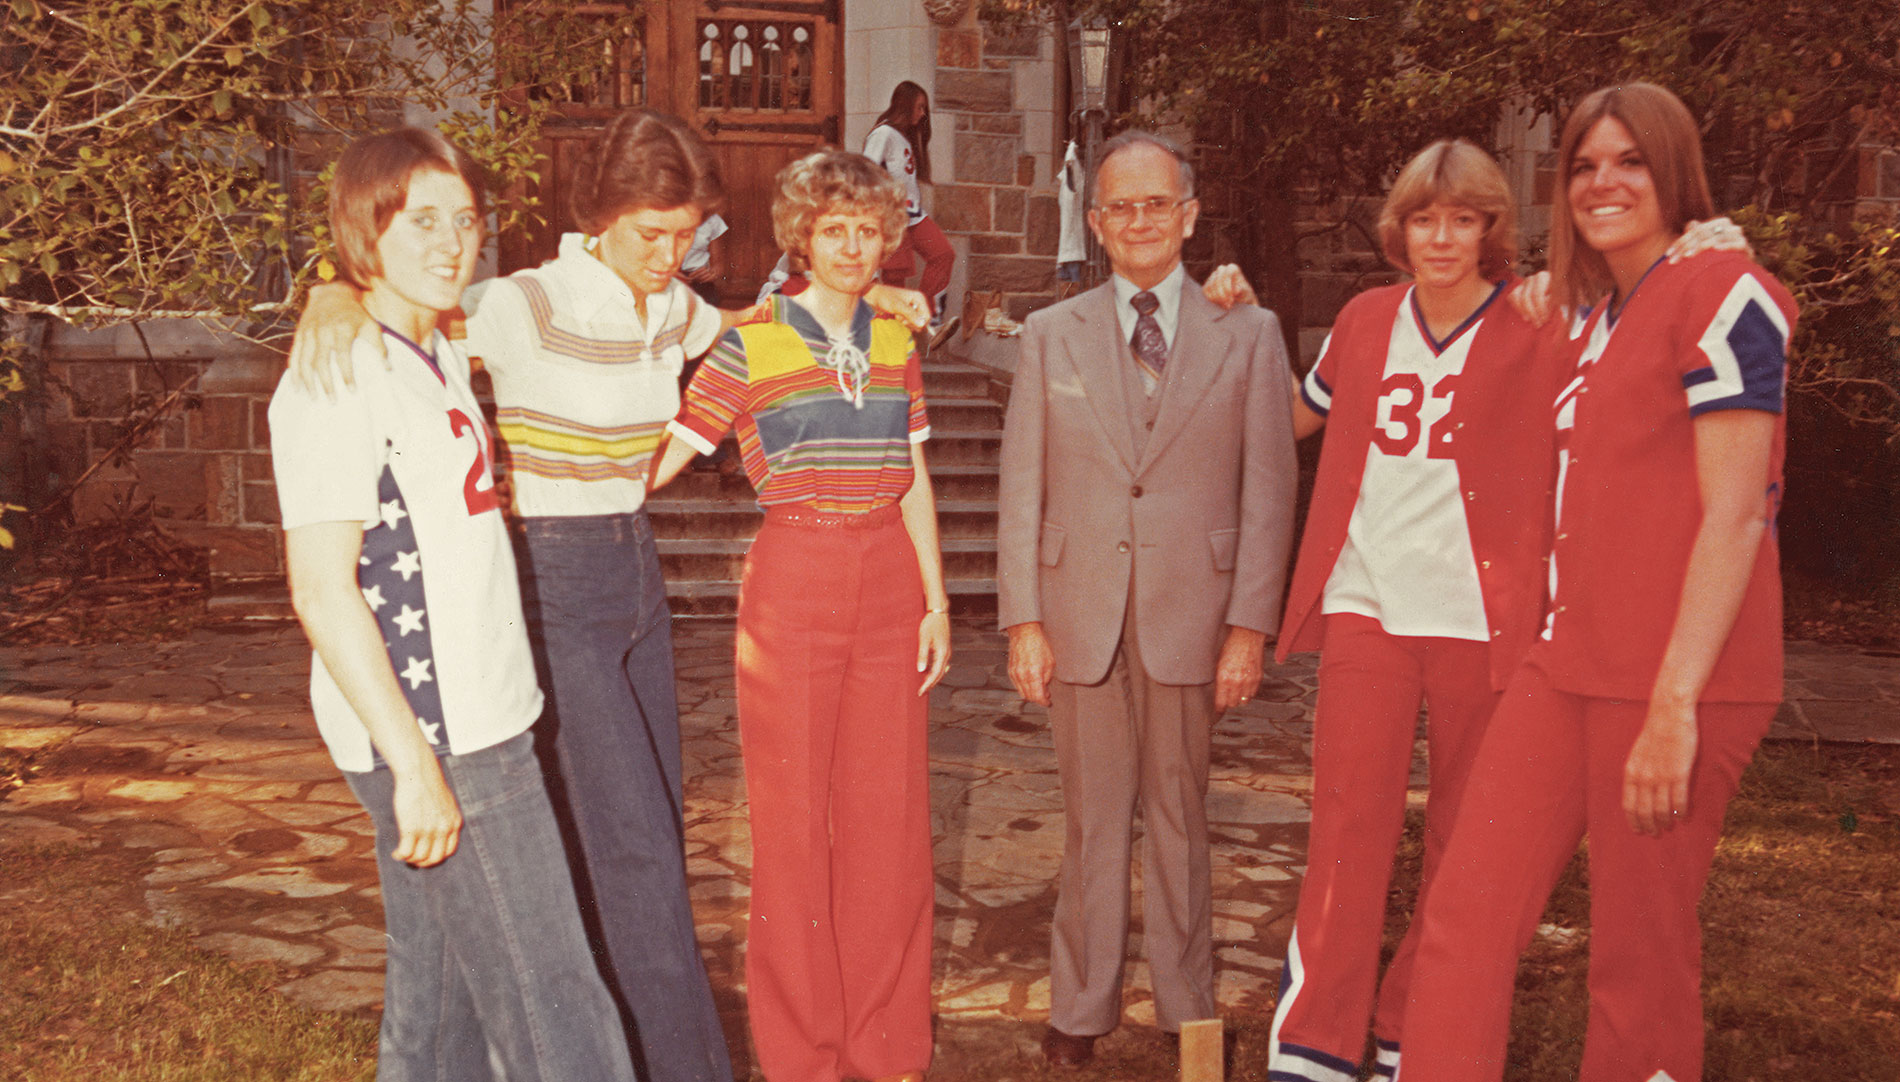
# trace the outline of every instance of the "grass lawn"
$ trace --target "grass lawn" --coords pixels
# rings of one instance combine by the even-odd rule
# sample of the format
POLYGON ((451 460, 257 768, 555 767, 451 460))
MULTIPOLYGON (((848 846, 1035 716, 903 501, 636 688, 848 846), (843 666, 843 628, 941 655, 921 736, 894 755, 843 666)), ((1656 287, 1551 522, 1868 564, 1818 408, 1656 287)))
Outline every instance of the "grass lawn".
MULTIPOLYGON (((1892 1082, 1900 1059, 1900 748, 1775 745, 1758 755, 1734 804, 1704 906, 1709 1082, 1892 1082)), ((370 1020, 305 1012, 274 995, 268 968, 242 968, 192 947, 184 933, 149 928, 123 915, 142 910, 135 896, 141 870, 133 859, 64 848, 0 854, 0 1078, 55 1082, 365 1080, 373 1077, 374 1025, 370 1020)), ((1578 860, 1560 884, 1545 919, 1555 932, 1538 938, 1520 969, 1510 1082, 1573 1080, 1580 1055, 1588 936, 1586 883, 1578 860)), ((1172 1078, 1177 1070, 1172 1049, 1158 1037, 1129 1028, 1102 1043, 1096 1062, 1081 1070, 1054 1072, 1021 1047, 1041 1026, 999 1022, 957 1025, 931 1074, 932 1082, 1001 1082, 1060 1078, 1072 1082, 1172 1078)), ((1236 1045, 1231 1080, 1264 1082, 1267 1017, 1235 1017, 1236 1045)), ((1401 855, 1392 908, 1402 913, 1417 875, 1418 850, 1413 844, 1401 855)), ((1388 948, 1403 928, 1396 918, 1388 927, 1388 948)))
POLYGON ((275 994, 269 968, 242 967, 192 946, 186 932, 153 928, 126 915, 143 911, 138 884, 144 869, 137 860, 78 849, 0 849, 0 1078, 36 1082, 289 1082, 366 1082, 374 1077, 376 1024, 372 1019, 306 1011, 275 994))

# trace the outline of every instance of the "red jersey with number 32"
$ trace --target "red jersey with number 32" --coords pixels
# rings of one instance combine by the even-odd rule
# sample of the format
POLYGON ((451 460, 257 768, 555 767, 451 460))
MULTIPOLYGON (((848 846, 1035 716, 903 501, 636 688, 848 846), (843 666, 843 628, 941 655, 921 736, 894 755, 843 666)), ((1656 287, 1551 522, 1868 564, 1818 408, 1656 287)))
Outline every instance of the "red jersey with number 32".
POLYGON ((1562 355, 1548 346, 1562 334, 1531 327, 1505 301, 1509 279, 1463 324, 1438 341, 1426 329, 1406 284, 1369 290, 1348 303, 1300 392, 1305 405, 1328 419, 1319 469, 1281 634, 1279 655, 1320 646, 1322 612, 1354 612, 1374 617, 1392 634, 1446 636, 1491 642, 1493 684, 1501 687, 1532 638, 1539 619, 1552 459, 1545 410, 1566 372, 1562 355))

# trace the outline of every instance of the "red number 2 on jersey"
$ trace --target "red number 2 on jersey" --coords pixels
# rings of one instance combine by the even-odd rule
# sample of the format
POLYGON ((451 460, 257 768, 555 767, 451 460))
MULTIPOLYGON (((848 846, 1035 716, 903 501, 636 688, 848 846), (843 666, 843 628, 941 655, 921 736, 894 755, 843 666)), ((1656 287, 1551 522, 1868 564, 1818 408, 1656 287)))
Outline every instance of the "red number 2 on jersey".
MULTIPOLYGON (((1426 396, 1422 379, 1417 373, 1394 373, 1382 382, 1376 406, 1373 440, 1383 453, 1397 457, 1407 456, 1417 447, 1421 432, 1422 414, 1426 396)), ((1450 418, 1449 401, 1455 393, 1457 378, 1456 374, 1441 376, 1431 387, 1430 398, 1447 400, 1447 408, 1432 424, 1426 438, 1426 456, 1435 459, 1449 459, 1453 457, 1451 445, 1454 425, 1450 418)))
POLYGON ((492 469, 482 426, 472 420, 459 409, 448 409, 452 432, 458 439, 466 433, 474 442, 475 456, 466 476, 464 486, 464 496, 468 514, 473 517, 487 511, 500 511, 500 501, 494 487, 492 469))

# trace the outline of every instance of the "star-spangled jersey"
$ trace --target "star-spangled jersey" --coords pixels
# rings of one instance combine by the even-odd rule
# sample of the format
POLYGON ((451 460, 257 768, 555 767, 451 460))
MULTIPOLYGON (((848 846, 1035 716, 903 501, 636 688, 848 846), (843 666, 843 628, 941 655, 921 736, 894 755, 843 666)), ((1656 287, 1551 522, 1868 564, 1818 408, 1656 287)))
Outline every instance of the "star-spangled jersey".
POLYGON ((1559 467, 1555 501, 1556 529, 1549 570, 1550 606, 1542 635, 1549 647, 1539 656, 1558 687, 1581 695, 1647 699, 1674 623, 1700 515, 1693 420, 1712 411, 1743 409, 1775 414, 1773 446, 1760 504, 1766 530, 1737 619, 1701 697, 1706 701, 1771 702, 1780 699, 1782 675, 1780 589, 1774 521, 1780 503, 1785 434, 1783 403, 1787 349, 1797 314, 1792 297, 1782 285, 1740 253, 1709 253, 1674 265, 1658 260, 1616 311, 1604 305, 1584 315, 1572 332, 1579 349, 1575 374, 1553 404, 1559 467))
POLYGON ((913 148, 905 136, 890 124, 878 124, 867 137, 863 152, 865 156, 876 162, 904 185, 907 197, 906 208, 910 223, 914 224, 927 216, 922 206, 913 148))
MULTIPOLYGON (((1408 290, 1393 320, 1363 472, 1345 541, 1323 592, 1322 613, 1354 613, 1377 620, 1389 634, 1489 641, 1490 636, 1452 442, 1456 421, 1457 385, 1487 312, 1502 294, 1502 284, 1442 343, 1433 338, 1418 308, 1415 290, 1408 290)), ((1324 354, 1301 387, 1309 407, 1329 400, 1322 376, 1328 368, 1324 354)))
MULTIPOLYGON (((285 530, 325 522, 355 522, 364 527, 357 579, 365 601, 375 616, 400 686, 437 753, 464 754, 494 745, 527 730, 543 706, 526 635, 513 556, 493 483, 489 436, 468 381, 468 361, 439 334, 430 345, 438 370, 412 342, 385 333, 390 368, 361 351, 355 358, 356 386, 338 388, 335 397, 306 390, 288 374, 280 381, 269 410, 273 463, 285 530)), ((319 729, 340 769, 362 773, 378 764, 366 730, 319 656, 313 655, 310 693, 319 729)))

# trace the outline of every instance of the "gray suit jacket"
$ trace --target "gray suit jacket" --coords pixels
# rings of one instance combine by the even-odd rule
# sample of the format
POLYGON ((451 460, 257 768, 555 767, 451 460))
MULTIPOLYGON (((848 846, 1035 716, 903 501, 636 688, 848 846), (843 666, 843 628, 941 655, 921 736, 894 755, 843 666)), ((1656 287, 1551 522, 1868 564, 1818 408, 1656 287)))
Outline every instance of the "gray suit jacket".
POLYGON ((1028 317, 1005 422, 999 504, 998 579, 1000 627, 1040 620, 1055 652, 1057 680, 1093 684, 1107 675, 1119 639, 1133 578, 1140 651, 1153 679, 1183 685, 1211 683, 1226 624, 1270 633, 1277 621, 1290 545, 1296 468, 1291 426, 1290 373, 1276 316, 1251 305, 1223 311, 1205 299, 1191 280, 1184 284, 1177 328, 1153 429, 1137 453, 1140 384, 1116 366, 1133 364, 1115 315, 1112 285, 1107 284, 1028 317))

